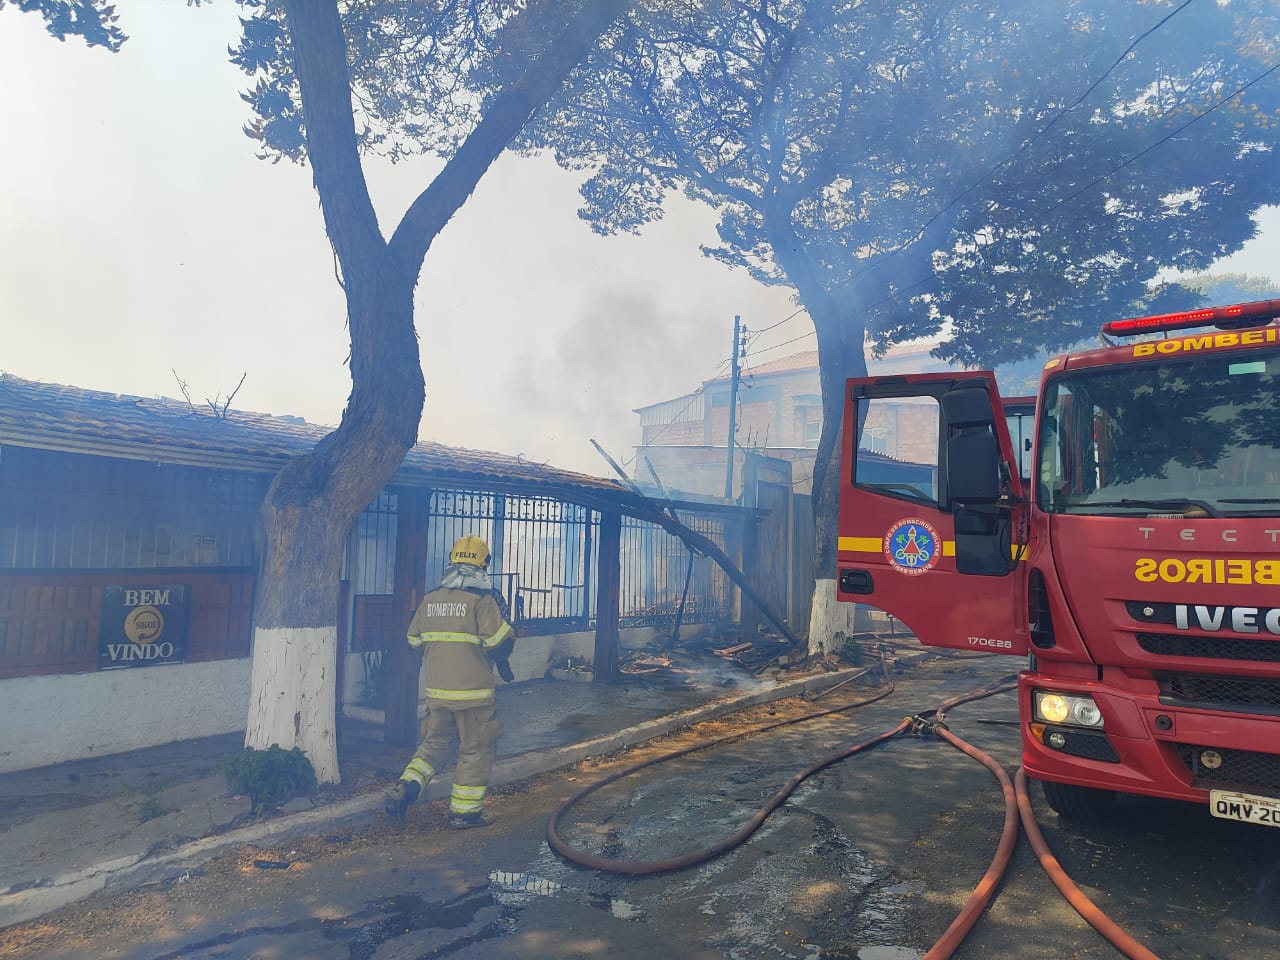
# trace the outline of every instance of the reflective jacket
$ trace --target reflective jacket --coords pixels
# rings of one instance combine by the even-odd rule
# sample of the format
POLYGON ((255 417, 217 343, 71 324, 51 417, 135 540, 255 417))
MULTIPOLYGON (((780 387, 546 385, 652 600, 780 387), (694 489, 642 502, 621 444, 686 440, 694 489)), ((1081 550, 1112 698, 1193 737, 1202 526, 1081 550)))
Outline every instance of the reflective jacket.
POLYGON ((495 687, 491 654, 503 645, 512 631, 492 593, 442 586, 425 595, 408 628, 408 642, 414 648, 425 648, 423 667, 425 696, 430 700, 479 705, 492 701, 495 687))

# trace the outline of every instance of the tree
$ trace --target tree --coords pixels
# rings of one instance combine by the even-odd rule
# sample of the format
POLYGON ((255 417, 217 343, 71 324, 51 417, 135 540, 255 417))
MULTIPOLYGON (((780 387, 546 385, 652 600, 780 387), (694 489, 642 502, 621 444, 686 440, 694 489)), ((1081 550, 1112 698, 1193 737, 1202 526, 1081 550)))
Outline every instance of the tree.
MULTIPOLYGON (((536 1, 514 4, 491 0, 342 4, 334 0, 244 0, 254 15, 244 19, 243 41, 231 56, 257 82, 245 97, 256 115, 245 130, 260 142, 265 158, 309 161, 347 305, 352 389, 339 426, 307 455, 292 461, 272 480, 261 513, 263 555, 255 600, 252 680, 246 747, 299 747, 313 763, 319 783, 338 782, 335 689, 340 558, 348 530, 393 474, 415 439, 425 397, 414 322, 413 291, 430 244, 536 109, 550 97, 622 10, 624 0, 536 1), (406 211, 389 240, 383 238, 365 183, 361 155, 373 151, 394 157, 426 149, 445 157, 444 166, 406 211)), ((114 28, 114 9, 101 0, 73 5, 57 0, 20 0, 41 12, 55 35, 75 34, 114 49, 126 38, 114 28)))
POLYGON ((1188 304, 1196 294, 1177 285, 1149 286, 1162 268, 1200 269, 1252 236, 1251 210, 1280 198, 1277 170, 1276 9, 1265 0, 1221 4, 1142 0, 887 2, 876 0, 713 0, 699 5, 642 4, 591 73, 576 73, 568 96, 522 136, 523 147, 554 146, 562 166, 589 169, 581 215, 600 233, 635 229, 661 215, 664 197, 674 189, 719 208, 719 244, 703 251, 766 282, 790 285, 816 325, 824 417, 814 476, 817 571, 810 639, 832 633, 838 484, 837 451, 845 378, 866 373, 865 354, 902 340, 943 333, 936 355, 971 365, 1003 363, 1080 340, 1107 317, 1188 304))

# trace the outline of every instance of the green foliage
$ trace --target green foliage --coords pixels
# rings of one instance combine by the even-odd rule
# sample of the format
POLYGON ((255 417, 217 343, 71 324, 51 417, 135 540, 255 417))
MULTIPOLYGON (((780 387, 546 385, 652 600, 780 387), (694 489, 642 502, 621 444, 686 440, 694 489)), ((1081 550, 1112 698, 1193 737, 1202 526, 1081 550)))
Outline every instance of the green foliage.
POLYGON ((791 285, 814 321, 825 368, 830 354, 835 389, 861 370, 864 336, 876 347, 947 331, 940 358, 982 367, 1011 362, 1093 337, 1105 319, 1192 306, 1197 293, 1176 284, 1149 287, 1163 269, 1199 270, 1251 237, 1256 207, 1280 201, 1274 158, 1280 150, 1280 87, 1271 71, 1280 14, 1273 0, 1167 6, 1128 0, 1073 0, 1041 5, 1018 0, 965 0, 940 6, 925 0, 870 0, 851 8, 838 0, 768 0, 753 4, 636 5, 626 31, 573 78, 564 97, 540 114, 523 147, 552 146, 564 167, 589 169, 582 214, 598 232, 631 231, 661 216, 665 197, 675 188, 718 209, 718 245, 704 252, 763 281, 791 285))
POLYGON ((139 805, 137 812, 138 819, 140 823, 144 823, 150 820, 163 816, 171 811, 160 803, 157 797, 153 796, 147 796, 139 805))
POLYGON ((161 817, 173 811, 160 802, 158 795, 173 783, 169 777, 156 777, 141 787, 139 791, 142 796, 135 811, 140 824, 161 817))
POLYGON ((1183 277, 1181 281, 1183 285, 1201 292, 1205 305, 1221 305, 1267 299, 1280 298, 1280 283, 1268 277, 1252 277, 1242 274, 1199 274, 1183 277))
POLYGON ((258 815, 294 796, 310 793, 316 789, 317 783, 313 765, 298 747, 285 752, 277 743, 265 750, 245 749, 222 758, 219 767, 232 793, 249 795, 254 815, 258 815))
POLYGON ((862 666, 865 661, 865 651, 858 641, 838 630, 832 638, 831 648, 843 662, 852 666, 862 666))
MULTIPOLYGON (((117 25, 114 4, 109 0, 16 0, 16 4, 20 10, 38 12, 44 20, 47 31, 62 42, 72 36, 81 37, 88 46, 101 46, 111 51, 117 51, 127 38, 117 25)), ((0 8, 5 7, 5 0, 0 0, 0 8)))

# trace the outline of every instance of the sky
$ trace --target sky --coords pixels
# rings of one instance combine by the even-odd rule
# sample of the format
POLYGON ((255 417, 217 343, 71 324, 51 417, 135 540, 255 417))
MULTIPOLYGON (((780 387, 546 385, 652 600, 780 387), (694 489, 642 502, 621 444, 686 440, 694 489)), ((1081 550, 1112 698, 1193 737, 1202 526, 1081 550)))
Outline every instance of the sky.
MULTIPOLYGON (((50 38, 38 16, 0 8, 0 123, 6 148, 0 152, 0 318, 0 371, 27 379, 146 397, 163 396, 223 402, 236 390, 231 408, 296 417, 336 425, 350 391, 344 304, 308 167, 259 160, 242 129, 250 114, 239 96, 249 81, 226 57, 239 37, 238 6, 226 1, 192 8, 175 0, 126 0, 117 6, 128 40, 118 54, 50 38)), ((598 237, 576 216, 578 176, 559 170, 550 159, 507 156, 497 162, 427 254, 417 291, 416 316, 427 395, 419 438, 504 453, 604 477, 613 473, 591 444, 593 437, 617 460, 628 461, 639 438, 638 407, 685 394, 728 369, 735 315, 756 332, 746 363, 755 365, 815 347, 812 325, 784 288, 769 288, 700 255, 699 245, 715 242, 713 211, 674 197, 664 219, 636 236, 598 237)), ((365 172, 385 237, 437 168, 430 160, 396 165, 369 158, 365 172)), ((1260 236, 1216 270, 1271 276, 1280 246, 1280 209, 1268 208, 1260 218, 1260 236)))

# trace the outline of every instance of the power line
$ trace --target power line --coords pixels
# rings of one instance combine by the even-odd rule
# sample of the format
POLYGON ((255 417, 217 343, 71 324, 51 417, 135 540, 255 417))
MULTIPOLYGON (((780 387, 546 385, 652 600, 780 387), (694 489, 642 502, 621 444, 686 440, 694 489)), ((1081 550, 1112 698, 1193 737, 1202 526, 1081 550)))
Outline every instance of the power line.
POLYGON ((1061 200, 1046 210, 1041 216, 1046 216, 1085 193, 1144 156, 1175 137, 1192 125, 1208 116, 1255 84, 1280 69, 1279 62, 1256 77, 1243 84, 1230 94, 1222 98, 1202 113, 1198 114, 1183 124, 1137 153, 1123 161, 1108 172, 1096 178, 1076 192, 1061 200))
MULTIPOLYGON (((1059 201, 1038 215, 1042 219, 1083 195, 1141 158, 1180 134, 1189 127, 1228 103, 1246 90, 1280 69, 1280 62, 1269 67, 1259 75, 1241 85, 1207 109, 1138 152, 1122 161, 1106 173, 1099 176, 1073 193, 1059 201)), ((867 310, 900 299, 902 293, 935 280, 935 274, 929 274, 899 288, 889 295, 867 305, 867 310)))
POLYGON ((805 308, 803 306, 783 319, 767 327, 753 332, 753 337, 757 337, 761 334, 774 329, 805 312, 805 308))
POLYGON ((1045 135, 1061 118, 1081 104, 1117 67, 1140 43, 1187 7, 1194 0, 1184 0, 1181 4, 1132 41, 1102 74, 1094 81, 1071 103, 1063 108, 1043 127, 1020 145, 1018 149, 973 182, 928 219, 907 242, 866 265, 850 282, 855 282, 871 270, 900 253, 921 237, 932 224, 982 184, 993 181, 997 173, 1012 163, 1045 135))
MULTIPOLYGON (((647 446, 652 444, 671 426, 675 423, 703 396, 705 385, 700 385, 691 396, 689 402, 675 414, 673 418, 669 420, 650 438, 640 445, 647 446)), ((718 366, 711 376, 705 379, 708 381, 716 378, 723 369, 730 363, 730 359, 726 358, 718 366)), ((624 462, 624 467, 635 461, 636 457, 633 457, 624 462)))
MULTIPOLYGON (((985 182, 993 182, 996 174, 1011 164, 1042 138, 1065 116, 1086 100, 1117 68, 1140 43, 1167 24, 1170 20, 1185 9, 1194 0, 1183 0, 1182 3, 1132 40, 1126 47, 1094 81, 1070 103, 1057 112, 1049 122, 1020 145, 1018 149, 980 176, 921 225, 909 241, 866 265, 850 282, 855 282, 866 273, 900 253, 916 240, 923 236, 928 227, 985 182)), ((1165 141, 1161 140, 1071 196, 1045 213, 1050 213, 1157 146, 1165 141)), ((932 275, 899 288, 894 294, 867 306, 872 307, 898 299, 902 292, 922 285, 932 279, 932 275)), ((749 345, 754 343, 760 335, 778 327, 804 312, 803 307, 782 320, 753 333, 749 345)), ((810 333, 744 355, 748 358, 783 347, 815 335, 810 333)), ((1266 76, 1270 70, 1231 95, 1236 96, 1249 86, 1266 76)), ((1169 135, 1175 136, 1185 126, 1169 135)))
POLYGON ((816 336, 816 331, 809 332, 780 343, 754 351, 745 355, 748 359, 764 353, 772 351, 807 338, 816 336))

